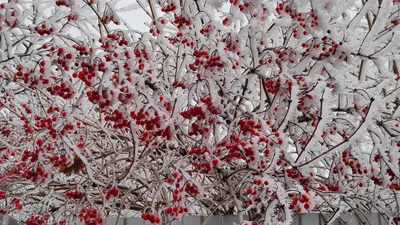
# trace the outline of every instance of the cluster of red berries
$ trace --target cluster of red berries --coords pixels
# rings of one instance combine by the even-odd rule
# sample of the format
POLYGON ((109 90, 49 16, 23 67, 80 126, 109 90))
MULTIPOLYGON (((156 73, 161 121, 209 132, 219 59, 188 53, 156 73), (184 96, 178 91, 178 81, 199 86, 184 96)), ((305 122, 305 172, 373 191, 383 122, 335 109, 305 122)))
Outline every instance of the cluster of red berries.
MULTIPOLYGON (((53 116, 55 117, 44 118, 37 116, 34 117, 35 121, 34 126, 37 128, 44 128, 49 130, 49 134, 54 138, 57 136, 56 131, 53 127, 53 122, 57 121, 57 117, 53 116)), ((25 129, 29 129, 28 127, 25 129)))
POLYGON ((297 53, 296 51, 290 48, 285 48, 287 49, 275 49, 274 52, 280 62, 288 62, 292 64, 294 64, 298 58, 297 53))
POLYGON ((253 222, 247 222, 242 225, 260 225, 259 222, 255 221, 251 221, 253 222))
POLYGON ((208 52, 203 50, 194 50, 193 56, 195 57, 195 62, 190 64, 189 63, 189 68, 194 71, 195 71, 202 65, 204 65, 206 61, 209 57, 208 52))
POLYGON ((40 33, 38 34, 42 36, 45 35, 50 35, 54 33, 54 28, 51 27, 45 24, 40 24, 42 25, 37 26, 34 28, 37 33, 40 33))
POLYGON ((106 195, 105 198, 106 200, 110 200, 110 199, 112 196, 117 197, 119 196, 119 192, 118 188, 114 187, 108 190, 106 189, 104 189, 101 191, 106 195))
POLYGON ((50 162, 53 164, 53 167, 58 168, 56 167, 64 166, 68 165, 70 160, 67 156, 66 154, 62 154, 59 156, 57 155, 49 157, 50 162))
POLYGON ((49 213, 44 215, 38 215, 29 217, 26 221, 26 225, 45 225, 50 217, 49 213))
POLYGON ((55 4, 58 6, 62 6, 71 7, 72 3, 71 5, 71 0, 56 0, 55 4))
POLYGON ((371 180, 375 183, 373 184, 381 186, 383 185, 383 178, 380 178, 375 176, 371 176, 371 180))
POLYGON ((187 182, 185 186, 185 192, 186 192, 191 195, 194 196, 199 195, 200 193, 200 192, 197 186, 191 182, 187 182))
POLYGON ((77 21, 79 18, 79 16, 75 14, 69 14, 67 18, 68 21, 77 21))
POLYGON ((99 212, 98 209, 92 209, 82 208, 82 209, 78 215, 79 219, 81 222, 84 221, 86 225, 99 225, 103 224, 104 221, 99 212))
MULTIPOLYGON (((13 10, 14 6, 7 8, 10 13, 6 16, 3 14, 0 15, 2 18, 2 23, 4 23, 3 21, 5 20, 5 24, 10 27, 15 27, 20 24, 20 19, 19 21, 20 15, 21 14, 17 12, 19 11, 13 10)), ((6 8, 6 6, 3 2, 1 5, 0 3, 0 8, 2 9, 6 8)), ((0 31, 2 31, 2 27, 0 27, 0 31)), ((10 0, 9 2, 11 2, 10 0)))
POLYGON ((400 216, 397 216, 393 218, 393 220, 395 224, 395 225, 399 225, 400 223, 400 216))
POLYGON ((366 174, 368 172, 367 169, 363 169, 361 164, 358 160, 358 159, 354 157, 350 151, 346 150, 342 152, 342 160, 345 165, 350 167, 352 170, 353 174, 361 174, 365 173, 366 174))
POLYGON ((205 36, 209 36, 211 33, 211 32, 215 30, 215 26, 214 26, 210 24, 207 25, 201 29, 200 28, 200 33, 205 36))
POLYGON ((227 17, 222 20, 222 24, 226 26, 230 26, 232 23, 232 18, 231 17, 227 17))
POLYGON ((210 68, 223 68, 225 64, 221 61, 221 58, 218 54, 217 56, 211 57, 207 60, 204 66, 205 69, 210 68))
POLYGON ((33 152, 26 150, 24 150, 21 158, 21 161, 26 161, 30 158, 31 163, 32 162, 36 162, 38 159, 39 150, 38 149, 33 152))
POLYGON ((160 103, 162 103, 162 104, 165 108, 167 112, 171 112, 172 110, 172 106, 173 108, 172 102, 167 100, 165 101, 164 97, 163 96, 159 96, 160 103))
POLYGON ((61 82, 53 86, 49 86, 47 89, 48 92, 52 95, 60 96, 61 98, 66 99, 70 99, 74 96, 75 92, 71 86, 65 81, 61 81, 61 82))
POLYGON ((400 184, 396 183, 398 184, 395 183, 393 183, 389 185, 388 188, 392 190, 400 191, 400 184))
POLYGON ((240 119, 238 123, 240 129, 243 133, 245 135, 250 132, 254 129, 261 129, 261 123, 258 123, 254 120, 250 120, 240 119))
POLYGON ((240 44, 240 40, 238 36, 228 35, 222 39, 222 41, 225 45, 224 49, 225 51, 229 51, 235 53, 236 53, 237 56, 240 56, 241 54, 239 50, 240 44))
POLYGON ((32 81, 33 76, 31 76, 35 70, 26 68, 24 66, 20 65, 18 65, 17 68, 17 72, 16 72, 14 77, 13 80, 15 83, 18 79, 22 79, 26 85, 29 81, 32 81))
POLYGON ((279 78, 275 79, 268 79, 264 82, 264 86, 266 89, 268 93, 272 94, 276 94, 280 89, 281 83, 281 79, 279 78))
POLYGON ((72 124, 65 124, 64 128, 60 131, 60 134, 64 136, 65 135, 68 133, 69 133, 73 131, 74 131, 74 125, 72 124))
POLYGON ((175 16, 174 22, 172 23, 176 24, 177 28, 180 29, 184 27, 185 26, 190 26, 192 24, 190 18, 185 16, 175 16))
POLYGON ((82 56, 86 56, 90 55, 93 51, 93 48, 90 47, 90 48, 84 45, 73 45, 72 47, 82 56))
POLYGON ((29 180, 30 180, 35 183, 37 182, 40 183, 44 183, 47 179, 49 176, 49 175, 41 166, 37 166, 34 170, 34 168, 28 168, 25 170, 23 172, 21 176, 26 179, 29 180))
POLYGON ((250 3, 245 1, 243 4, 239 4, 238 6, 240 11, 244 13, 248 13, 249 12, 253 9, 253 5, 250 3))
POLYGON ((102 109, 112 106, 113 102, 112 100, 113 100, 115 92, 112 90, 107 89, 103 89, 100 94, 97 90, 92 90, 87 92, 88 100, 94 104, 99 104, 99 107, 102 109))
POLYGON ((211 160, 211 157, 209 157, 206 155, 201 155, 203 156, 199 159, 194 158, 192 162, 193 167, 197 169, 199 173, 206 174, 210 174, 212 171, 213 173, 213 168, 217 166, 219 162, 217 159, 211 160))
POLYGON ((111 20, 114 24, 119 25, 119 20, 117 16, 111 13, 104 15, 102 19, 101 17, 101 21, 103 24, 107 24, 111 22, 111 20))
POLYGON ((11 201, 11 203, 15 205, 15 206, 18 210, 22 210, 22 207, 23 209, 21 202, 20 204, 20 199, 18 198, 13 198, 11 201))
POLYGON ((128 41, 124 39, 122 35, 120 33, 116 32, 112 33, 107 34, 106 38, 101 38, 100 37, 99 42, 102 43, 101 48, 110 51, 115 49, 115 45, 117 44, 120 46, 127 45, 128 43, 128 41))
POLYGON ((194 41, 191 41, 187 38, 183 38, 181 42, 181 44, 183 44, 189 47, 194 47, 195 43, 194 41))
POLYGON ((202 107, 196 106, 192 106, 194 107, 191 107, 187 110, 180 113, 183 118, 186 119, 190 119, 196 117, 198 121, 199 120, 205 120, 206 118, 205 112, 204 112, 202 107))
POLYGON ((150 27, 150 32, 153 36, 157 36, 157 35, 161 34, 161 31, 166 22, 165 19, 160 19, 158 20, 154 20, 152 23, 152 27, 150 27))
POLYGON ((287 176, 293 179, 298 179, 302 177, 303 177, 301 173, 296 169, 292 168, 288 168, 287 170, 286 168, 286 172, 287 176))
POLYGON ((302 96, 299 98, 299 102, 297 106, 297 110, 303 112, 309 112, 310 110, 313 106, 315 102, 315 101, 314 97, 310 94, 305 94, 307 95, 302 96))
POLYGON ((162 7, 161 11, 167 13, 171 12, 176 10, 176 7, 174 3, 172 1, 171 3, 166 5, 167 6, 162 7))
POLYGON ((181 175, 177 172, 174 172, 171 177, 168 178, 167 181, 169 184, 173 184, 175 181, 177 188, 179 188, 179 184, 182 180, 183 182, 183 175, 181 175))
POLYGON ((12 129, 6 126, 2 126, 1 128, 0 126, 0 134, 6 136, 6 137, 10 135, 12 131, 12 129))
MULTIPOLYGON (((135 57, 143 59, 148 60, 150 59, 148 53, 145 48, 135 48, 134 53, 135 57)), ((139 63, 142 63, 142 60, 139 60, 139 63)))
POLYGON ((143 213, 141 216, 142 219, 145 220, 149 221, 150 223, 157 224, 161 222, 160 216, 159 218, 156 214, 148 213, 143 213))
POLYGON ((128 87, 129 86, 125 86, 120 88, 120 92, 118 96, 118 100, 123 104, 127 104, 132 101, 134 96, 133 89, 128 87))
POLYGON ((34 111, 30 108, 29 108, 27 104, 22 104, 23 109, 24 109, 27 114, 30 114, 34 111))
MULTIPOLYGON (((73 55, 74 54, 70 52, 66 52, 63 48, 58 48, 56 54, 58 57, 57 61, 56 61, 58 65, 64 69, 64 70, 69 71, 71 68, 70 64, 72 63, 73 55)), ((50 47, 53 48, 53 47, 54 46, 50 47)))
POLYGON ((312 12, 310 15, 311 19, 311 22, 310 27, 313 28, 318 26, 318 16, 316 12, 312 12))
POLYGON ((288 14, 293 18, 295 18, 297 16, 297 12, 295 8, 293 8, 293 4, 292 4, 289 2, 285 2, 283 3, 279 3, 277 7, 275 8, 276 12, 280 15, 284 13, 288 14))
POLYGON ((186 85, 182 82, 176 81, 175 80, 172 84, 173 87, 181 87, 182 89, 186 89, 186 85))
MULTIPOLYGON (((82 71, 78 72, 80 73, 74 72, 72 75, 73 78, 78 78, 83 81, 86 85, 87 86, 91 87, 93 84, 95 77, 96 79, 95 67, 85 62, 82 62, 81 65, 82 71), (91 67, 90 68, 90 69, 87 68, 91 67)), ((100 62, 99 67, 100 68, 101 68, 100 65, 102 65, 100 62)), ((102 70, 101 72, 103 72, 102 70)))
POLYGON ((83 193, 81 191, 77 190, 73 191, 69 191, 65 193, 65 196, 69 199, 79 200, 83 197, 83 193))
POLYGON ((289 194, 289 198, 290 196, 292 199, 292 201, 289 207, 289 209, 295 209, 297 206, 297 210, 300 214, 302 212, 302 208, 300 207, 299 202, 303 204, 304 209, 309 210, 311 207, 310 200, 310 196, 307 194, 301 194, 300 198, 298 195, 293 194, 289 194))
POLYGON ((229 0, 229 1, 231 4, 236 6, 239 5, 239 0, 229 0))
POLYGON ((165 211, 166 214, 172 216, 177 217, 181 214, 186 213, 190 210, 186 207, 175 206, 173 207, 168 207, 165 211))
POLYGON ((5 192, 1 191, 0 192, 0 199, 6 199, 6 195, 5 192))
POLYGON ((325 184, 325 186, 320 186, 316 189, 323 191, 328 191, 328 190, 333 192, 337 192, 341 189, 340 188, 338 185, 330 184, 325 184))
POLYGON ((257 195, 258 191, 257 193, 257 188, 252 187, 248 187, 246 191, 247 194, 252 195, 257 195))
POLYGON ((124 113, 116 109, 113 111, 113 115, 111 115, 105 116, 105 121, 110 121, 114 122, 113 128, 118 128, 129 127, 129 122, 124 113))

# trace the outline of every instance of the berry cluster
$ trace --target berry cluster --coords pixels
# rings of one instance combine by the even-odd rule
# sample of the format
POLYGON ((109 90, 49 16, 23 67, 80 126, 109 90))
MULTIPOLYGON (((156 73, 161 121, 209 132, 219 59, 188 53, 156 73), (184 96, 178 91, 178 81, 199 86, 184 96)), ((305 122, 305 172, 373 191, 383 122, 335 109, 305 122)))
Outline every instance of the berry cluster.
POLYGON ((65 196, 69 199, 79 200, 83 197, 83 193, 78 190, 74 190, 76 191, 69 191, 65 193, 65 196))
POLYGON ((54 165, 52 166, 56 168, 58 167, 70 165, 71 161, 67 156, 66 154, 62 154, 59 156, 57 155, 49 157, 50 162, 54 165))
POLYGON ((79 18, 79 16, 75 14, 69 14, 67 18, 69 22, 70 21, 77 21, 79 18))
POLYGON ((197 118, 197 120, 204 120, 206 119, 206 115, 202 107, 196 106, 192 106, 194 107, 191 107, 187 110, 180 113, 183 118, 186 119, 197 118))
POLYGON ((184 213, 186 213, 190 210, 186 207, 175 206, 173 207, 168 207, 165 211, 166 214, 174 217, 180 217, 178 216, 184 213))
POLYGON ((33 152, 26 150, 24 150, 21 158, 21 161, 26 161, 30 158, 31 163, 32 162, 36 162, 38 159, 39 151, 38 149, 33 152))
POLYGON ((23 207, 21 203, 20 204, 20 199, 18 198, 13 198, 11 201, 11 203, 15 205, 16 209, 21 210, 22 210, 23 207))
POLYGON ((250 132, 253 133, 254 133, 254 129, 258 130, 261 129, 261 123, 257 123, 256 121, 252 120, 248 120, 241 119, 238 123, 240 129, 243 133, 243 135, 245 135, 250 132))
POLYGON ((292 201, 289 207, 291 209, 296 209, 297 207, 297 210, 300 214, 303 210, 303 208, 306 210, 310 210, 311 208, 310 199, 310 195, 305 193, 304 193, 300 195, 300 196, 296 194, 289 194, 289 197, 293 198, 292 199, 292 201), (300 203, 302 204, 299 204, 300 203))
POLYGON ((124 86, 124 87, 119 88, 120 92, 118 96, 118 100, 123 104, 127 104, 129 103, 133 100, 134 94, 133 89, 128 87, 129 86, 124 86))
POLYGON ((152 26, 150 28, 150 32, 153 36, 157 36, 160 35, 162 30, 166 23, 166 20, 162 18, 159 19, 152 22, 152 26))
POLYGON ((100 225, 104 222, 97 208, 92 209, 82 208, 82 209, 78 215, 79 219, 81 222, 84 221, 86 225, 100 225))
POLYGON ((124 113, 116 109, 116 110, 113 111, 113 115, 110 115, 105 117, 105 121, 110 121, 114 122, 113 128, 118 128, 129 127, 129 122, 124 113))
MULTIPOLYGON (((86 62, 82 62, 80 65, 81 67, 81 71, 79 72, 74 72, 72 75, 73 78, 78 78, 83 81, 86 85, 87 86, 92 86, 94 82, 94 79, 97 77, 95 69, 96 67, 86 62)), ((104 63, 99 63, 98 66, 99 71, 103 72, 105 71, 105 67, 104 63), (102 70, 99 69, 104 69, 104 71, 102 70)))
POLYGON ((176 10, 176 7, 174 3, 172 1, 171 3, 166 5, 167 6, 162 7, 161 11, 167 13, 172 12, 176 10))
POLYGON ((27 84, 30 82, 35 82, 35 84, 39 84, 40 82, 33 76, 34 70, 32 69, 27 68, 21 65, 17 66, 17 73, 16 71, 14 78, 13 76, 13 81, 15 82, 19 80, 23 80, 24 83, 27 84))
POLYGON ((182 82, 176 81, 175 80, 172 84, 173 87, 181 87, 182 89, 186 89, 186 85, 182 82))
POLYGON ((176 24, 177 28, 180 29, 185 28, 183 27, 190 26, 192 24, 190 18, 185 16, 175 16, 174 22, 172 23, 176 24))
POLYGON ((195 184, 191 182, 187 182, 185 185, 185 192, 193 196, 199 195, 200 193, 198 188, 195 184))
POLYGON ((64 128, 60 131, 60 134, 64 136, 65 135, 68 133, 72 133, 70 132, 74 131, 75 128, 73 124, 65 124, 64 128))
POLYGON ((29 217, 26 221, 26 225, 43 225, 47 224, 47 222, 50 217, 49 213, 44 215, 38 215, 29 217))
POLYGON ((150 213, 143 213, 141 216, 142 219, 145 220, 149 221, 150 223, 157 224, 161 222, 160 216, 159 218, 156 214, 150 213))
POLYGON ((89 56, 92 52, 93 54, 93 48, 90 47, 90 48, 84 45, 72 45, 72 47, 80 54, 78 55, 85 56, 89 56))
POLYGON ((43 183, 49 178, 49 174, 40 166, 37 166, 36 169, 31 167, 24 170, 21 176, 26 179, 29 180, 30 180, 35 183, 43 183))
POLYGON ((106 196, 105 197, 106 200, 110 200, 110 199, 112 196, 117 197, 119 196, 119 192, 118 188, 114 187, 108 190, 104 188, 102 191, 106 196))
POLYGON ((200 28, 200 33, 205 36, 208 37, 211 33, 211 32, 215 31, 216 27, 214 26, 215 25, 209 24, 207 25, 201 29, 200 28))
POLYGON ((299 102, 297 106, 297 110, 301 111, 302 112, 306 112, 310 110, 314 105, 315 101, 313 96, 310 94, 306 94, 306 95, 299 98, 299 102))
POLYGON ((250 3, 246 1, 245 0, 243 4, 239 4, 238 6, 240 11, 244 13, 248 13, 252 11, 254 9, 254 5, 253 5, 250 0, 250 3))
POLYGON ((96 90, 92 90, 87 92, 88 100, 94 104, 99 104, 99 107, 102 109, 109 107, 110 107, 116 102, 112 100, 115 99, 115 92, 112 90, 108 89, 104 89, 100 92, 96 90))
POLYGON ((40 33, 38 34, 42 36, 45 35, 50 35, 54 33, 54 28, 51 27, 45 24, 41 24, 40 26, 37 26, 34 28, 37 33, 40 33))
POLYGON ((58 6, 62 6, 71 7, 72 5, 71 0, 56 0, 55 4, 58 6))
POLYGON ((227 51, 231 52, 236 53, 237 56, 239 56, 241 55, 240 50, 240 39, 237 35, 233 35, 229 34, 222 38, 222 41, 225 45, 224 50, 227 51))
POLYGON ((61 82, 53 86, 48 87, 47 90, 51 95, 59 96, 64 99, 72 99, 75 93, 74 89, 65 81, 61 81, 61 82))
POLYGON ((350 151, 346 150, 342 152, 342 160, 345 165, 350 167, 352 169, 352 173, 354 174, 358 174, 362 175, 364 172, 365 174, 368 172, 367 169, 363 168, 363 167, 356 157, 354 157, 350 151))
POLYGON ((119 19, 116 14, 115 14, 110 11, 108 12, 110 13, 106 13, 101 19, 101 22, 105 24, 107 24, 111 22, 111 20, 114 24, 119 25, 119 19))

